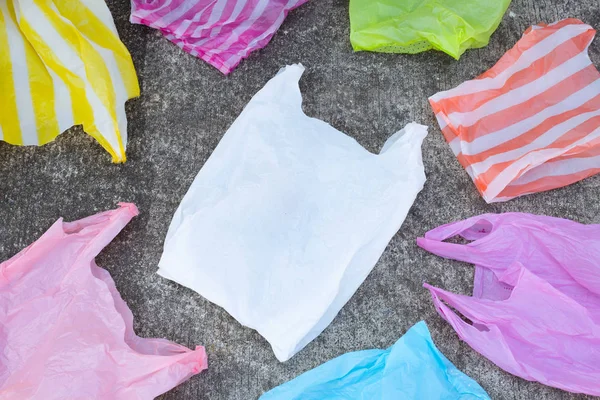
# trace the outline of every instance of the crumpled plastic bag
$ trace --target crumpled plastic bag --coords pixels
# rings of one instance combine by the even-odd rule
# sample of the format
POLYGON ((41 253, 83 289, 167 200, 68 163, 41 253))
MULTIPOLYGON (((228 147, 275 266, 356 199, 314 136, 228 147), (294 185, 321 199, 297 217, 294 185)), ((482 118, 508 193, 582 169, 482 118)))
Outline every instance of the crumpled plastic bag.
POLYGON ((515 46, 504 55, 495 66, 475 80, 467 81, 453 89, 435 94, 430 101, 443 133, 451 148, 474 182, 479 191, 488 203, 508 200, 518 196, 562 187, 600 172, 600 75, 586 54, 596 32, 591 27, 576 19, 567 19, 548 25, 537 25, 529 28, 515 46))
POLYGON ((111 15, 104 1, 98 0, 0 0, 0 111, 0 139, 15 145, 41 145, 51 142, 62 132, 75 125, 83 125, 83 130, 92 136, 111 154, 113 162, 124 162, 127 139, 127 123, 124 105, 128 99, 139 96, 139 88, 136 74, 129 52, 120 40, 111 15))
POLYGON ((285 19, 288 12, 309 0, 264 0, 258 1, 234 0, 131 0, 132 10, 130 19, 132 23, 143 24, 159 30, 170 40, 185 51, 212 65, 224 74, 228 74, 245 58, 253 51, 266 46, 285 19))
POLYGON ((255 95, 224 136, 195 179, 176 212, 169 228, 158 273, 191 289, 224 308, 242 324, 256 330, 268 340, 280 362, 289 359, 325 329, 367 276, 402 223, 425 180, 421 154, 421 144, 427 132, 427 127, 412 123, 389 138, 379 154, 370 153, 354 140, 322 121, 306 116, 301 109, 302 97, 297 84, 305 68, 300 65, 285 67, 255 95))
POLYGON ((454 294, 426 284, 432 295, 436 307, 441 316, 452 325, 462 340, 503 369, 522 378, 573 392, 600 396, 600 283, 600 225, 585 225, 564 219, 518 213, 486 214, 436 228, 417 240, 420 247, 440 256, 476 264, 473 297, 454 294), (441 241, 456 235, 473 242, 465 245, 441 241), (466 323, 451 307, 472 322, 466 323))
POLYGON ((511 1, 509 0, 350 0, 350 23, 351 29, 350 40, 355 51, 371 51, 393 53, 417 53, 433 49, 445 52, 457 60, 468 48, 478 48, 487 46, 490 37, 500 23, 511 1))
POLYGON ((332 399, 393 400, 404 399, 489 400, 489 396, 476 382, 460 371, 438 350, 432 340, 426 324, 422 321, 415 325, 388 350, 373 349, 348 353, 331 360, 264 394, 259 400, 319 400, 332 399))
POLYGON ((147 339, 136 336, 133 330, 133 315, 118 293, 109 273, 95 264, 94 258, 138 212, 134 204, 121 204, 119 209, 105 212, 73 222, 64 222, 60 219, 34 243, 7 261, 0 264, 0 397, 4 400, 42 399, 47 400, 82 399, 152 399, 206 368, 207 364, 204 348, 199 346, 193 351, 163 339, 147 339))

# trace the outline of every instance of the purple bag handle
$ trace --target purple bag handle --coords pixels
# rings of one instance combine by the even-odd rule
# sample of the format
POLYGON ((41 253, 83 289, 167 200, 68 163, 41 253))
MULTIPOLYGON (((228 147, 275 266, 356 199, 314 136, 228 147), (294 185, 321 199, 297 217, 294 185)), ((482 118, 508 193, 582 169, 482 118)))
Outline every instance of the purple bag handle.
POLYGON ((432 253, 445 258, 476 264, 484 264, 487 253, 478 246, 490 239, 496 222, 497 216, 493 214, 485 214, 464 220, 443 225, 427 232, 424 236, 417 239, 418 246, 432 253), (460 244, 444 242, 442 241, 458 235, 468 240, 474 240, 470 243, 466 244, 460 244), (485 232, 481 230, 473 230, 478 224, 484 222, 490 227, 485 232))
MULTIPOLYGON (((432 296, 433 302, 438 313, 443 319, 449 323, 458 335, 460 339, 466 342, 476 351, 488 358, 488 349, 490 341, 495 335, 495 327, 487 324, 476 315, 478 311, 466 305, 469 303, 478 302, 478 299, 466 296, 457 295, 432 286, 426 283, 423 286, 429 290, 432 296), (472 321, 473 325, 466 322, 454 311, 449 307, 453 308, 472 321), (483 327, 486 329, 478 329, 478 327, 483 327)), ((505 346, 501 341, 491 340, 500 348, 505 346)))
POLYGON ((437 310, 444 319, 453 326, 453 327, 463 339, 461 332, 465 332, 463 328, 472 328, 472 325, 468 324, 453 311, 450 306, 476 324, 485 325, 481 319, 482 315, 478 315, 479 313, 468 306, 468 303, 478 300, 468 296, 464 296, 455 294, 430 285, 427 282, 422 285, 431 292, 432 298, 437 310))
POLYGON ((465 341, 476 351, 492 361, 501 368, 513 374, 532 380, 530 373, 513 358, 511 349, 494 323, 488 322, 485 313, 490 301, 467 296, 459 295, 437 288, 425 283, 424 287, 430 291, 436 309, 442 318, 448 322, 457 333, 461 340, 465 341), (472 321, 473 325, 465 322, 451 307, 472 321))

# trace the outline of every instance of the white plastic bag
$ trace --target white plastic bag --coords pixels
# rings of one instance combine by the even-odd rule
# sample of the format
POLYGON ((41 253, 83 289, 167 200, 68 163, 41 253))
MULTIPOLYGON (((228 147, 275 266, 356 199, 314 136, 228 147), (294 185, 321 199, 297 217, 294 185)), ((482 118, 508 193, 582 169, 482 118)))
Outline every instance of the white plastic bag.
POLYGON ((420 146, 428 131, 425 126, 411 123, 388 139, 379 155, 368 152, 354 140, 322 121, 308 117, 302 111, 298 81, 304 70, 300 64, 285 68, 256 94, 225 135, 194 181, 175 214, 167 235, 158 273, 196 291, 211 301, 223 307, 242 324, 255 329, 268 340, 280 362, 289 359, 324 330, 369 274, 390 240, 400 227, 425 180, 420 146))

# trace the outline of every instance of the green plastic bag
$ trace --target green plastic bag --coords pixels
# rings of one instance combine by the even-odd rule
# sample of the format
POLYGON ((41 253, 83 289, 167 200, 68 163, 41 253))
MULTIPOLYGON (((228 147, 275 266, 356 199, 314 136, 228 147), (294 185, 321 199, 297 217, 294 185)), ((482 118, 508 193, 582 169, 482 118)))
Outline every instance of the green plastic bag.
POLYGON ((351 43, 355 51, 371 51, 393 53, 417 53, 431 49, 441 50, 458 60, 467 48, 477 48, 486 46, 492 33, 496 30, 511 0, 350 0, 351 43))

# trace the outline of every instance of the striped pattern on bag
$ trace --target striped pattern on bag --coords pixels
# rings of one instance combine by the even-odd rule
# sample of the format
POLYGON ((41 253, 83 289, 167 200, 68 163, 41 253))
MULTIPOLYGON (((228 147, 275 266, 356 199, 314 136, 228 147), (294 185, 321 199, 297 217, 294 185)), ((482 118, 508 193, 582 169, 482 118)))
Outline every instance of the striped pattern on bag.
POLYGON ((166 37, 185 51, 209 63, 225 74, 229 73, 254 50, 264 47, 281 25, 289 11, 305 3, 308 0, 132 0, 132 11, 130 21, 133 23, 144 24, 160 30, 166 37))
POLYGON ((518 43, 501 58, 495 66, 477 78, 466 82, 453 89, 435 94, 429 99, 444 135, 453 151, 487 202, 503 201, 523 195, 565 186, 600 172, 600 75, 588 56, 587 50, 595 35, 593 28, 576 19, 567 19, 548 25, 537 25, 528 29, 518 43))
POLYGON ((127 125, 124 104, 128 99, 139 95, 139 88, 136 74, 129 52, 120 40, 111 15, 104 1, 100 0, 0 0, 0 139, 15 145, 43 145, 53 140, 62 132, 74 125, 83 125, 83 129, 97 140, 112 156, 113 162, 123 162, 126 158, 127 125))

